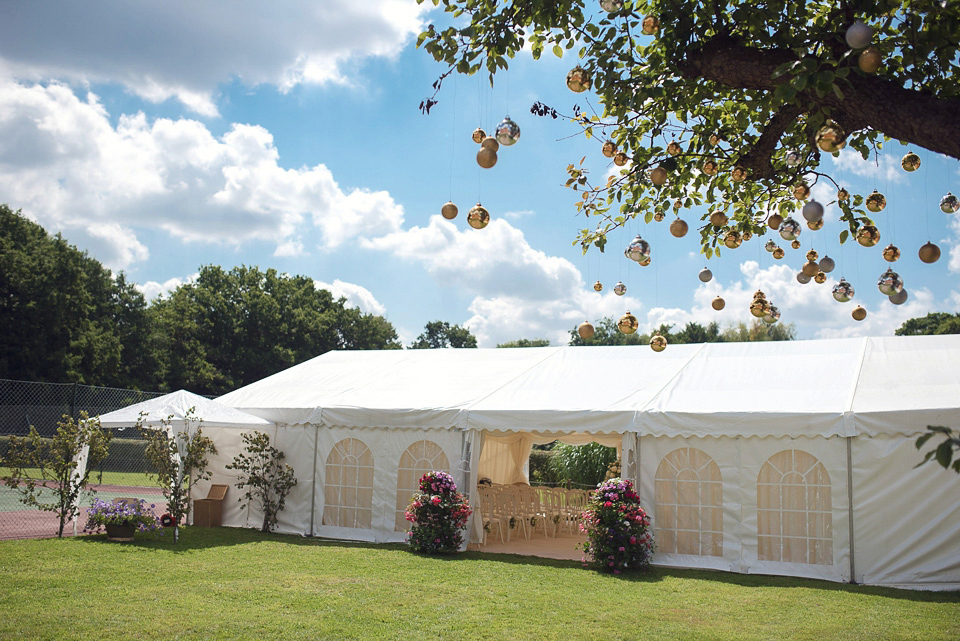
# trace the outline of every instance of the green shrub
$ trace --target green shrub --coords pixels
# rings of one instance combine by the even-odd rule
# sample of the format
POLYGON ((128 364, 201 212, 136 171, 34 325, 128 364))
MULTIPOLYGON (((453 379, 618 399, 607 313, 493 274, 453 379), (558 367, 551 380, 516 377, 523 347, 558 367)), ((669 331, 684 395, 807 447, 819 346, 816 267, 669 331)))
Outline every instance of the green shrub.
POLYGON ((550 461, 555 474, 560 478, 563 483, 567 483, 574 487, 585 488, 594 488, 606 478, 609 466, 617 460, 616 448, 605 446, 598 443, 589 443, 584 445, 574 446, 562 443, 557 443, 553 450, 553 455, 550 461))

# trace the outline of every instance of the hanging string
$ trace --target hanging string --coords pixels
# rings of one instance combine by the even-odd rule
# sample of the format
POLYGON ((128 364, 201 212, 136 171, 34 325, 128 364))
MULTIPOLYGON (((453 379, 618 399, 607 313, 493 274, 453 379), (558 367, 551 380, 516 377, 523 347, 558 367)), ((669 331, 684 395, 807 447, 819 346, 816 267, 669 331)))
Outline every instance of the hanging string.
POLYGON ((453 113, 451 119, 451 148, 449 170, 449 201, 453 202, 453 170, 455 157, 457 133, 456 126, 456 115, 458 110, 457 105, 457 74, 453 79, 454 86, 453 91, 453 113))

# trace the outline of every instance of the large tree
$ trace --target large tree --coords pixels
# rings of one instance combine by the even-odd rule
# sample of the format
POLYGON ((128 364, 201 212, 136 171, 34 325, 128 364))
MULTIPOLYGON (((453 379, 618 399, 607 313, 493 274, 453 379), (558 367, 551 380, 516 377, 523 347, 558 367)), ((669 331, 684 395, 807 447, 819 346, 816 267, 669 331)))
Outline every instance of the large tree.
MULTIPOLYGON (((578 88, 589 87, 596 92, 604 110, 594 115, 576 106, 572 115, 587 136, 612 143, 628 162, 610 181, 592 181, 584 168, 570 164, 568 185, 583 192, 577 209, 597 219, 586 223, 578 238, 585 251, 592 243, 602 248, 608 231, 639 215, 647 218, 705 202, 728 215, 723 225, 701 224, 701 242, 709 257, 732 231, 762 235, 771 223, 771 214, 788 215, 804 203, 793 195, 797 184, 828 180, 838 187, 838 202, 848 229, 841 232, 841 243, 850 232, 871 223, 861 195, 840 199, 839 186, 821 168, 821 154, 835 153, 828 140, 817 141, 824 126, 836 126, 837 143, 846 143, 866 158, 888 138, 960 159, 960 3, 930 0, 876 1, 774 0, 758 4, 751 0, 709 1, 553 0, 432 0, 452 15, 445 27, 430 24, 418 41, 438 60, 450 65, 450 71, 472 74, 485 69, 492 79, 523 48, 529 48, 534 58, 551 49, 554 55, 572 54, 571 67, 583 67, 582 79, 578 88), (848 29, 861 20, 871 31, 863 41, 848 43, 848 29), (870 65, 875 49, 883 63, 876 69, 870 65), (703 170, 706 160, 716 162, 716 174, 703 170)), ((558 116, 554 107, 536 103, 532 110, 540 115, 558 116)), ((421 106, 428 111, 438 100, 436 94, 421 106)))
POLYGON ((477 348, 477 339, 468 329, 455 324, 451 325, 445 321, 432 321, 425 324, 425 331, 410 345, 411 349, 460 348, 477 348))
POLYGON ((942 312, 931 312, 924 317, 908 319, 895 331, 895 335, 900 336, 935 334, 960 334, 960 314, 954 314, 942 312))

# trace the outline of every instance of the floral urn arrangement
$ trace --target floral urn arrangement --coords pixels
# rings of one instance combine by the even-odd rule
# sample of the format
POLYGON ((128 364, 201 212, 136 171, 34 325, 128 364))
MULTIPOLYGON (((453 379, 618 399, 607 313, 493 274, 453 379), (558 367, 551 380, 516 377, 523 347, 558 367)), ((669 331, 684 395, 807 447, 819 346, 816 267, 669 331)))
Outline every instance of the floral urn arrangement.
POLYGON ((419 482, 419 491, 413 498, 405 513, 405 518, 413 525, 408 535, 408 542, 414 551, 429 554, 452 554, 459 550, 463 542, 463 534, 472 511, 466 498, 459 492, 453 479, 448 473, 440 471, 432 471, 423 475, 419 482))
POLYGON ((154 505, 147 506, 144 500, 108 502, 99 499, 95 499, 91 507, 87 509, 88 519, 84 532, 98 533, 102 530, 106 531, 108 540, 115 541, 132 541, 136 532, 156 531, 159 525, 153 511, 154 505))
POLYGON ((653 539, 649 516, 640 505, 638 496, 630 480, 615 478, 603 482, 591 496, 581 522, 581 530, 587 535, 587 541, 583 544, 584 562, 589 557, 598 569, 618 574, 628 570, 642 570, 648 568, 654 549, 653 539))

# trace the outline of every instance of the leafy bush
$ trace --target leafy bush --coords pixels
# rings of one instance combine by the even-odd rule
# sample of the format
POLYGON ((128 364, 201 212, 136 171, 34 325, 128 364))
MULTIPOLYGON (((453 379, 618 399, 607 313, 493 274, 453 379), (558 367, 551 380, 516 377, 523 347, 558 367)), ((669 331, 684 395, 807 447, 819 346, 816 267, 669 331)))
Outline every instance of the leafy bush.
POLYGON ((551 463, 555 474, 561 482, 584 488, 594 488, 606 478, 608 467, 617 460, 616 448, 604 446, 598 443, 590 443, 578 446, 557 443, 554 448, 551 463))
POLYGON ((446 554, 458 552, 463 540, 463 532, 472 511, 466 499, 457 489, 455 483, 450 475, 441 471, 432 471, 423 475, 419 481, 420 489, 405 512, 406 519, 413 524, 408 540, 413 551, 431 554, 446 554))
POLYGON ((531 484, 540 485, 558 485, 563 483, 564 479, 559 474, 552 462, 555 453, 551 450, 539 450, 535 449, 531 451, 529 459, 529 476, 531 484))
POLYGON ((629 480, 616 478, 604 482, 592 495, 583 516, 581 529, 588 536, 583 548, 598 568, 618 574, 625 570, 640 570, 648 567, 654 548, 650 519, 639 503, 639 498, 629 480))
POLYGON ((297 483, 292 466, 283 464, 284 453, 271 446, 269 436, 265 433, 257 431, 252 434, 244 433, 242 437, 246 447, 246 453, 238 453, 226 468, 240 471, 236 488, 246 491, 240 500, 245 508, 250 502, 257 502, 264 514, 261 531, 269 532, 277 525, 279 512, 283 510, 286 496, 297 483))

